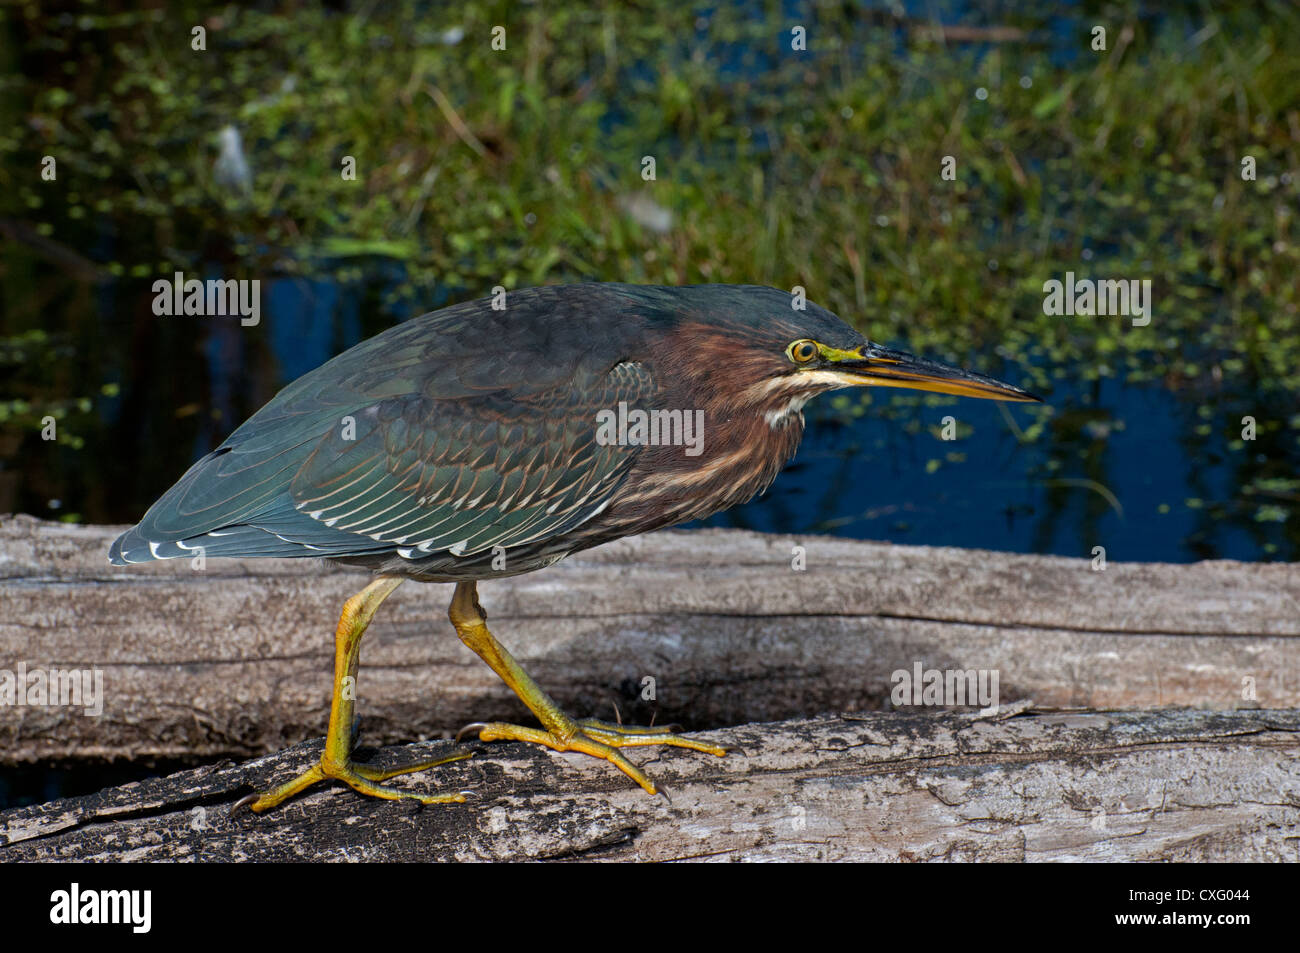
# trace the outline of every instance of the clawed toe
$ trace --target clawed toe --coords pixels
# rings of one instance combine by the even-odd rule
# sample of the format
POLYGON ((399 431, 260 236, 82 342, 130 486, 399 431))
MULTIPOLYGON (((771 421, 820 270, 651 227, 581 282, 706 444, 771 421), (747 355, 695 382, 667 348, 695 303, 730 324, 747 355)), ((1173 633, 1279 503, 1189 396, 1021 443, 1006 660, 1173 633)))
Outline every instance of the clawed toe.
POLYGON ((249 795, 242 798, 231 807, 230 815, 234 816, 245 807, 257 814, 277 806, 296 794, 317 783, 329 779, 342 781, 361 794, 388 800, 417 802, 422 805, 466 802, 467 792, 431 795, 390 787, 379 783, 395 777, 472 757, 473 752, 457 752, 452 754, 390 769, 384 769, 348 762, 341 764, 322 760, 291 780, 268 791, 249 795))
POLYGON ((683 748, 725 757, 727 748, 675 734, 665 729, 613 724, 593 719, 565 723, 557 721, 555 728, 547 730, 497 722, 476 722, 465 726, 457 736, 458 741, 465 734, 477 730, 481 741, 511 740, 539 744, 557 751, 574 751, 608 761, 650 794, 664 793, 640 768, 625 757, 618 748, 660 745, 683 748))

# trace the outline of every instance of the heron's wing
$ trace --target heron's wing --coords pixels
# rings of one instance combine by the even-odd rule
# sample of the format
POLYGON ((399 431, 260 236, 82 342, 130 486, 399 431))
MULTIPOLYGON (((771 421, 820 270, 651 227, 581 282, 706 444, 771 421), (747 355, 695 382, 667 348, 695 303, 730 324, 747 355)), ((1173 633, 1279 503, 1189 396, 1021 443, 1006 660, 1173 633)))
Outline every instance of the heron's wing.
POLYGON ((565 386, 526 398, 493 395, 452 401, 415 397, 392 398, 368 408, 355 419, 355 434, 337 426, 314 451, 289 488, 296 508, 324 527, 395 547, 402 555, 415 558, 441 551, 467 557, 499 546, 507 549, 564 533, 601 510, 634 463, 637 447, 598 441, 598 413, 645 405, 654 392, 654 380, 641 364, 620 364, 590 386, 565 386))
POLYGON ((113 548, 114 563, 186 555, 201 545, 207 555, 347 556, 393 552, 412 559, 443 551, 465 557, 501 546, 506 549, 566 532, 602 510, 630 470, 640 447, 597 440, 599 412, 647 407, 657 387, 649 371, 641 364, 621 363, 601 374, 583 374, 541 393, 513 394, 500 391, 451 399, 409 394, 386 397, 355 410, 322 416, 319 405, 304 415, 265 418, 198 463, 113 548))

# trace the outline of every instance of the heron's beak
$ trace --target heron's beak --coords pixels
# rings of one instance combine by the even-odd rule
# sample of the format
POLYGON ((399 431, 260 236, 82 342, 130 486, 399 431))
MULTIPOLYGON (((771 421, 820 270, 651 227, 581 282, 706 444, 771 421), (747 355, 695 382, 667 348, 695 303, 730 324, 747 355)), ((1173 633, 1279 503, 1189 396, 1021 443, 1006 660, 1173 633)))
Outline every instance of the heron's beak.
POLYGON ((870 386, 899 387, 955 395, 1018 402, 1042 402, 1040 398, 1018 387, 969 371, 917 357, 901 351, 869 344, 856 351, 831 351, 822 355, 846 383, 870 386))

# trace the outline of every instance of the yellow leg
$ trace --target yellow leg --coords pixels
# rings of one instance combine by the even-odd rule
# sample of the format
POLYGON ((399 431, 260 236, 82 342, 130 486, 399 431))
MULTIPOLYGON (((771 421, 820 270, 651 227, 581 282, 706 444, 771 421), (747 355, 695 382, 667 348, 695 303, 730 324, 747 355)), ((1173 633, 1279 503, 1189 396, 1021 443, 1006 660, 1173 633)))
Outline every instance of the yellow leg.
POLYGON ((362 794, 393 800, 410 799, 423 804, 465 802, 464 794, 424 795, 385 786, 379 783, 396 776, 471 757, 472 752, 465 752, 429 760, 391 770, 382 770, 353 763, 351 759, 356 677, 358 672, 361 639, 380 604, 403 580, 397 577, 379 577, 345 603, 336 632, 336 648, 333 698, 325 749, 319 762, 297 777, 269 791, 242 799, 232 810, 248 805, 255 814, 270 809, 315 783, 329 778, 343 781, 362 794))
POLYGON ((448 614, 461 640, 484 661, 518 696, 540 721, 544 728, 538 729, 503 723, 474 723, 461 731, 477 729, 481 741, 514 740, 540 744, 558 751, 576 751, 609 761, 651 794, 657 793, 656 786, 644 773, 617 750, 623 747, 653 745, 670 745, 722 756, 728 752, 725 748, 680 736, 663 729, 616 725, 592 719, 577 721, 566 715, 487 629, 486 615, 478 601, 475 581, 458 582, 448 614))

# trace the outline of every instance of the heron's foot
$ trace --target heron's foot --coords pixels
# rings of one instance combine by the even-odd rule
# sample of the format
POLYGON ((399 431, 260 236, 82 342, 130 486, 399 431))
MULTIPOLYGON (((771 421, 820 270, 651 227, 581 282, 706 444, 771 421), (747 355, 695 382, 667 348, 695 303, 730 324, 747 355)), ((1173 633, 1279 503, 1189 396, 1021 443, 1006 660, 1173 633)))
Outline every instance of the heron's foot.
POLYGON ((343 781, 359 793, 389 800, 412 800, 424 805, 440 803, 464 803, 468 792, 448 794, 429 795, 387 786, 380 783, 396 776, 423 770, 472 757, 473 752, 458 752, 451 755, 426 760, 392 769, 381 769, 349 761, 343 762, 330 761, 325 758, 295 778, 268 791, 243 798, 232 807, 232 814, 247 805, 255 814, 275 807, 315 783, 329 779, 343 781))
POLYGON ((592 719, 577 721, 565 718, 549 730, 532 728, 504 723, 474 723, 463 728, 456 738, 477 729, 480 741, 511 740, 539 744, 557 751, 576 751, 610 762, 650 794, 658 794, 659 790, 643 771, 624 756, 618 749, 628 747, 663 745, 690 749, 722 757, 728 753, 727 748, 679 735, 660 727, 625 726, 592 719))

